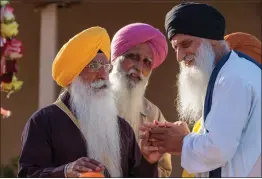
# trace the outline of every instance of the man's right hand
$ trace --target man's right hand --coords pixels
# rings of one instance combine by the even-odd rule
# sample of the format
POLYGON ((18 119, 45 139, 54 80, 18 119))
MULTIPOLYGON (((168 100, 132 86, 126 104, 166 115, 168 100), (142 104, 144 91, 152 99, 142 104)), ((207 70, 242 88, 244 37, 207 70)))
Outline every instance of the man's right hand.
POLYGON ((97 172, 101 172, 105 169, 103 165, 97 161, 93 159, 89 159, 88 157, 82 157, 75 161, 66 165, 65 170, 65 177, 71 178, 75 178, 80 176, 81 173, 90 172, 94 171, 97 172))

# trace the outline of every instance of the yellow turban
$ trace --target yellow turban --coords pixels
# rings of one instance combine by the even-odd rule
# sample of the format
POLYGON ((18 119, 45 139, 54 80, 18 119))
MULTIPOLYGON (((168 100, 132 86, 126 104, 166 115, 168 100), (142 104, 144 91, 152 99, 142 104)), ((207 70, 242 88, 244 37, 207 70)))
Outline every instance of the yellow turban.
POLYGON ((83 31, 76 35, 67 42, 60 50, 55 58, 53 62, 52 69, 52 74, 53 78, 57 83, 59 85, 63 87, 67 86, 79 75, 86 65, 90 63, 96 55, 99 50, 103 52, 109 60, 110 56, 110 38, 107 32, 104 28, 98 27, 93 27, 83 31))

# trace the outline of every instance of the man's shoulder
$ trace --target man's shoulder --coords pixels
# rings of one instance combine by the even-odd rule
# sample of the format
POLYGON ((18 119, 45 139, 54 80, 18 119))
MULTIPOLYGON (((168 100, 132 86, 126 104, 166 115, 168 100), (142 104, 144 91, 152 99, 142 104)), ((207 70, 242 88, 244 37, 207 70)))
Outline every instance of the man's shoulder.
POLYGON ((144 98, 144 107, 148 110, 159 110, 160 111, 159 107, 158 107, 153 103, 145 97, 144 98))
POLYGON ((242 56, 235 52, 236 51, 231 51, 231 54, 228 61, 223 65, 218 74, 216 78, 216 87, 223 87, 232 86, 232 84, 241 84, 243 87, 244 85, 248 86, 250 85, 255 87, 256 89, 257 84, 261 84, 261 71, 260 67, 255 64, 252 60, 246 58, 250 58, 251 57, 246 57, 246 55, 242 56))
POLYGON ((229 58, 230 58, 221 69, 219 73, 219 76, 224 76, 229 79, 233 78, 245 80, 262 78, 261 77, 261 69, 261 65, 256 62, 250 57, 244 54, 239 52, 231 51, 231 54, 229 58))
POLYGON ((39 123, 43 122, 43 120, 45 120, 54 115, 55 115, 59 112, 59 108, 54 104, 50 104, 52 105, 49 105, 37 110, 37 111, 33 113, 29 119, 30 122, 39 123))
POLYGON ((158 106, 157 106, 146 98, 144 96, 144 103, 143 105, 145 113, 149 116, 161 115, 163 116, 162 112, 161 111, 158 106))

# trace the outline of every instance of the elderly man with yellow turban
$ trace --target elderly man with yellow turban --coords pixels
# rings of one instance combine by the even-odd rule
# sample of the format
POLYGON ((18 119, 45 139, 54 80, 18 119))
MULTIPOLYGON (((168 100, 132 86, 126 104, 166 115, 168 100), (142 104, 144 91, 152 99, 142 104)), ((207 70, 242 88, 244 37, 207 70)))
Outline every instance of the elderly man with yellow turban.
MULTIPOLYGON (((113 69, 109 76, 117 105, 118 113, 120 116, 127 120, 132 127, 136 135, 137 141, 140 142, 138 139, 139 135, 139 128, 142 123, 146 121, 154 122, 154 120, 162 122, 166 120, 165 119, 159 108, 147 99, 145 97, 145 92, 148 82, 153 70, 162 64, 167 55, 168 49, 166 38, 159 30, 149 24, 141 23, 134 23, 125 26, 118 31, 113 37, 111 45, 111 64, 113 65, 113 69)), ((159 177, 169 177, 172 171, 171 158, 170 154, 164 154, 158 164, 158 169, 159 177)))
POLYGON ((109 63, 110 53, 110 39, 105 29, 100 27, 93 27, 83 31, 72 38, 61 48, 54 61, 52 70, 53 78, 59 85, 65 89, 56 102, 34 113, 25 126, 22 137, 22 150, 19 162, 19 177, 74 177, 89 176, 84 173, 97 172, 93 177, 101 176, 100 172, 106 177, 157 177, 157 162, 160 159, 154 156, 159 156, 158 152, 151 153, 147 151, 155 148, 144 145, 147 150, 140 151, 139 147, 135 139, 135 135, 129 124, 123 119, 117 116, 117 112, 111 92, 108 77, 111 66, 109 63))
POLYGON ((154 141, 161 152, 175 153, 181 155, 181 166, 190 173, 198 177, 248 177, 254 168, 261 154, 261 66, 253 59, 247 55, 238 51, 231 50, 224 38, 226 26, 226 21, 223 15, 214 7, 207 4, 190 2, 184 2, 174 7, 166 14, 165 23, 166 32, 177 58, 180 68, 180 72, 178 76, 178 93, 177 108, 182 120, 187 121, 194 121, 199 119, 203 115, 201 122, 201 127, 199 133, 190 133, 186 123, 181 121, 174 123, 165 122, 164 127, 151 124, 150 129, 141 135, 142 139, 154 141))

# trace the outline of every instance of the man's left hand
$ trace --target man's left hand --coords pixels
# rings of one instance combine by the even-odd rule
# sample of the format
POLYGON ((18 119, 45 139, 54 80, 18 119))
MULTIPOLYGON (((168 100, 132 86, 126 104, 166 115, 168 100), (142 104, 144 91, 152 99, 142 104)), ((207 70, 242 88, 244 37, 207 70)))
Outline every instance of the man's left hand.
POLYGON ((153 142, 150 142, 149 139, 149 131, 156 126, 154 123, 146 123, 140 127, 140 131, 141 135, 140 134, 141 144, 141 152, 144 157, 148 162, 152 164, 158 162, 162 156, 163 154, 159 152, 159 148, 158 147, 153 145, 153 142))
POLYGON ((165 126, 167 127, 160 127, 152 128, 150 131, 151 135, 150 138, 154 141, 156 141, 160 153, 166 153, 177 154, 181 153, 182 149, 183 141, 184 137, 190 133, 190 131, 186 123, 181 121, 174 122, 176 123, 165 122, 165 126))

